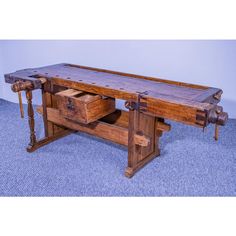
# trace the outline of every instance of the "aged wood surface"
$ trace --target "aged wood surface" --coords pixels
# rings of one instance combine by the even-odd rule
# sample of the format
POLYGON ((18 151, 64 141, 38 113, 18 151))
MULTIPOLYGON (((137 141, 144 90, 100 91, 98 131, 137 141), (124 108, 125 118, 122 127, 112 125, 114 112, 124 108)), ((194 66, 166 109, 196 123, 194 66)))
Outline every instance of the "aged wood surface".
POLYGON ((41 90, 42 92, 42 102, 43 112, 42 117, 43 115, 44 129, 45 137, 48 137, 49 136, 48 127, 47 112, 47 104, 46 95, 47 97, 44 87, 44 85, 43 85, 41 90))
POLYGON ((131 177, 141 168, 146 164, 159 155, 160 155, 159 144, 159 137, 163 133, 159 129, 157 132, 157 123, 155 117, 149 116, 141 113, 136 110, 130 110, 129 113, 128 139, 128 165, 125 171, 126 177, 131 177), (150 140, 148 146, 143 147, 137 145, 135 138, 135 134, 140 134, 148 136, 150 140))
POLYGON ((34 145, 36 142, 35 127, 34 112, 32 104, 32 91, 27 90, 26 93, 26 97, 28 105, 28 119, 30 131, 30 140, 29 147, 35 146, 34 145))
MULTIPOLYGON (((49 121, 60 126, 63 126, 67 128, 72 130, 81 131, 101 138, 112 141, 119 144, 127 146, 128 144, 128 129, 118 125, 114 125, 101 121, 96 121, 92 123, 87 125, 67 119, 62 116, 60 116, 59 111, 58 109, 51 108, 47 108, 48 118, 49 121)), ((135 140, 136 145, 138 145, 144 147, 148 146, 150 143, 150 137, 140 134, 136 134, 134 138, 135 140)), ((38 106, 36 111, 42 114, 43 110, 42 106, 38 106)))
POLYGON ((119 91, 120 94, 133 93, 138 93, 148 91, 156 93, 153 97, 160 95, 172 98, 180 98, 184 99, 193 100, 202 96, 202 101, 206 99, 210 94, 204 95, 207 91, 211 91, 210 93, 216 94, 217 92, 222 91, 219 89, 211 88, 204 86, 195 85, 184 83, 143 76, 141 76, 124 73, 92 68, 73 65, 67 64, 59 64, 57 65, 33 69, 29 69, 16 72, 12 74, 6 75, 7 81, 18 79, 25 79, 27 78, 35 82, 39 78, 44 77, 47 79, 52 80, 52 82, 56 84, 60 79, 69 82, 76 82, 82 86, 97 87, 104 87, 108 89, 115 90, 119 91))
POLYGON ((142 167, 156 157, 160 155, 159 140, 163 133, 170 130, 171 126, 164 121, 168 119, 186 124, 204 128, 211 123, 216 125, 215 130, 215 138, 217 141, 219 134, 219 125, 223 125, 227 122, 228 114, 224 112, 222 107, 217 105, 220 101, 222 93, 221 89, 151 77, 82 66, 63 63, 55 65, 38 68, 34 68, 26 69, 5 75, 5 81, 12 84, 12 90, 15 92, 26 91, 26 95, 28 102, 28 116, 30 131, 30 144, 27 150, 31 152, 42 146, 47 144, 74 131, 79 131, 84 132, 115 142, 119 144, 128 146, 128 165, 125 171, 126 177, 131 177, 142 167), (42 106, 37 109, 39 113, 43 115, 45 138, 37 141, 34 129, 34 113, 32 105, 32 89, 42 89, 42 106), (125 101, 125 106, 129 111, 122 111, 115 108, 115 99, 121 99, 125 101))
POLYGON ((19 80, 28 82, 30 80, 35 88, 41 88, 41 80, 43 78, 50 82, 50 89, 52 93, 55 86, 62 86, 67 88, 74 89, 109 97, 127 100, 136 100, 139 94, 144 94, 143 96, 147 105, 146 112, 155 116, 161 117, 196 126, 205 127, 208 123, 207 121, 203 122, 198 120, 197 116, 199 112, 204 112, 203 116, 207 117, 210 110, 219 102, 222 90, 205 86, 195 85, 185 83, 166 80, 144 76, 140 76, 131 74, 81 66, 73 65, 63 63, 65 64, 60 64, 33 69, 29 69, 18 71, 14 73, 5 75, 7 83, 13 83, 19 80), (156 108, 160 106, 161 112, 156 108))
POLYGON ((61 138, 74 132, 73 130, 65 129, 61 129, 61 130, 51 136, 48 136, 43 138, 36 141, 33 146, 28 146, 27 149, 28 152, 32 152, 43 146, 44 146, 56 140, 61 138))
POLYGON ((20 112, 21 118, 24 118, 24 112, 22 100, 22 95, 20 90, 18 93, 19 104, 20 108, 20 112))
POLYGON ((75 90, 70 89, 56 93, 58 107, 61 115, 69 119, 81 122, 82 123, 87 124, 95 121, 115 111, 115 100, 111 98, 103 98, 99 95, 90 94, 75 90))

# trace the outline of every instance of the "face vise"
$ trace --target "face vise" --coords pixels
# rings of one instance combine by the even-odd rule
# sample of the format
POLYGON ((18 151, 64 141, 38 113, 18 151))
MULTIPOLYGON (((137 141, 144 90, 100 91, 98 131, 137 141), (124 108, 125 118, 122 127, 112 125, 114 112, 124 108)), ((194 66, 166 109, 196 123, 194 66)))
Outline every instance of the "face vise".
POLYGON ((215 106, 214 108, 209 111, 208 118, 208 122, 211 123, 215 124, 215 137, 214 135, 215 140, 218 140, 219 134, 219 126, 224 126, 226 123, 228 119, 228 113, 224 112, 223 113, 223 108, 220 106, 215 106))

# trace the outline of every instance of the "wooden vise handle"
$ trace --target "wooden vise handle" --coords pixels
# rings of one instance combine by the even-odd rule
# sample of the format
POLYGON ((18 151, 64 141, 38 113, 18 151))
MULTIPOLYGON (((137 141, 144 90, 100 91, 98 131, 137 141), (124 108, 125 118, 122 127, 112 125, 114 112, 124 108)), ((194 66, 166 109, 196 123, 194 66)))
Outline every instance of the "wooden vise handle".
POLYGON ((216 106, 215 109, 213 109, 209 112, 208 117, 208 121, 211 123, 215 124, 215 134, 214 136, 215 140, 218 140, 219 136, 219 126, 224 126, 226 123, 228 119, 228 113, 224 112, 223 113, 223 108, 220 106, 216 106))
MULTIPOLYGON (((18 81, 14 83, 11 87, 12 91, 15 92, 23 91, 32 90, 34 89, 34 86, 32 82, 30 81, 18 81)), ((43 84, 47 81, 46 80, 45 78, 39 78, 37 79, 41 81, 41 84, 43 84)))
POLYGON ((24 113, 22 101, 21 91, 28 90, 28 91, 33 89, 33 84, 29 81, 24 81, 26 82, 20 81, 16 81, 11 87, 11 88, 13 92, 17 92, 18 94, 19 103, 20 109, 21 118, 24 118, 24 113))
MULTIPOLYGON (((35 127, 34 112, 32 104, 32 91, 34 88, 34 86, 32 82, 28 81, 16 81, 11 87, 12 91, 14 92, 18 92, 18 95, 21 91, 25 91, 26 93, 26 97, 28 105, 28 120, 30 131, 30 141, 29 146, 27 150, 31 150, 31 149, 36 143, 35 127)), ((19 96, 20 107, 21 113, 22 118, 23 116, 23 112, 22 101, 21 96, 19 96)), ((41 81, 41 83, 45 82, 46 81, 41 81)))
POLYGON ((14 92, 18 92, 26 90, 32 90, 34 87, 32 83, 33 82, 28 81, 22 82, 24 81, 18 81, 14 83, 11 87, 12 91, 14 92))
MULTIPOLYGON (((18 97, 19 101, 20 109, 21 118, 24 118, 24 112, 23 108, 22 101, 21 91, 26 91, 26 95, 27 101, 29 100, 27 94, 33 90, 34 88, 34 86, 32 82, 30 81, 17 81, 13 84, 12 84, 11 88, 13 92, 17 92, 18 93, 18 97)), ((47 81, 46 80, 45 78, 39 78, 39 79, 41 82, 41 84, 43 84, 47 81)))
POLYGON ((221 126, 225 125, 228 119, 228 113, 224 112, 223 113, 223 108, 220 106, 216 106, 214 110, 213 108, 209 113, 208 118, 209 123, 212 123, 217 125, 221 125, 221 126))

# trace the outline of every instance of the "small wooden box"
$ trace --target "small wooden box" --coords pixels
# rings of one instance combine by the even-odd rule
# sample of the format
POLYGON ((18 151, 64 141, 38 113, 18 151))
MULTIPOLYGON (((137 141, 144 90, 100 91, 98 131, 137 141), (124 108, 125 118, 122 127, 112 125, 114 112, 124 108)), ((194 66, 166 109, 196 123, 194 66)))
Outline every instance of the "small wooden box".
POLYGON ((69 89, 56 93, 57 103, 60 114, 61 115, 71 120, 86 124, 93 122, 115 111, 115 99, 109 98, 103 98, 99 95, 86 93, 84 92, 72 89, 69 89))

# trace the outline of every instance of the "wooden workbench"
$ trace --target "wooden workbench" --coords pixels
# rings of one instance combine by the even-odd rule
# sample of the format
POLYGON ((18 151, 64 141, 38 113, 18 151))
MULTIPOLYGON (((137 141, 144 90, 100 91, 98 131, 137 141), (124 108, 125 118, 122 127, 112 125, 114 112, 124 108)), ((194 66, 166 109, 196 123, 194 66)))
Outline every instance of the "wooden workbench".
POLYGON ((30 143, 27 149, 30 153, 38 148, 74 131, 81 131, 124 145, 128 146, 128 166, 124 174, 128 177, 133 176, 135 172, 160 154, 159 145, 159 138, 164 131, 170 131, 170 124, 165 123, 165 119, 169 119, 189 125, 204 128, 211 123, 216 124, 216 131, 215 138, 218 139, 218 126, 226 123, 228 116, 218 104, 222 94, 222 90, 215 88, 178 82, 156 78, 81 66, 63 63, 55 65, 38 68, 21 70, 16 72, 4 75, 6 82, 13 84, 11 89, 15 92, 26 91, 26 95, 28 102, 28 112, 30 131, 30 143), (37 141, 34 129, 34 114, 32 104, 32 90, 42 89, 42 105, 36 110, 43 115, 45 132, 45 138, 37 141), (125 101, 125 105, 129 112, 115 109, 115 99, 121 99, 125 101))

